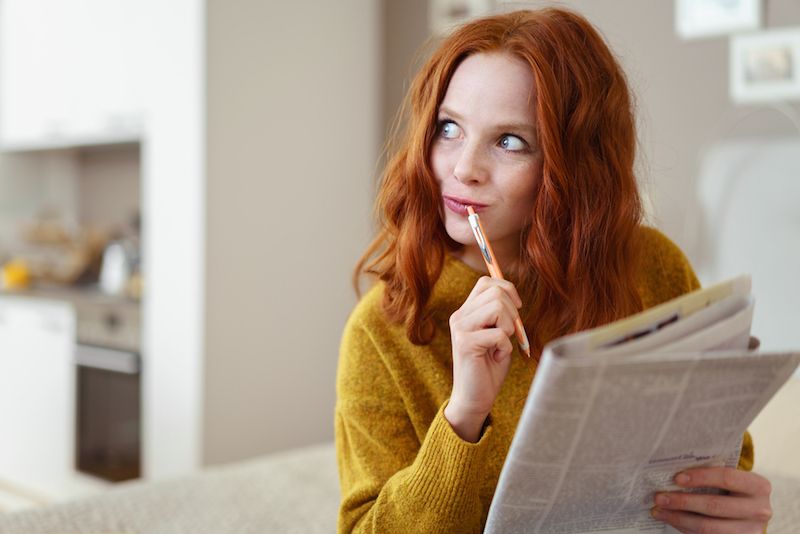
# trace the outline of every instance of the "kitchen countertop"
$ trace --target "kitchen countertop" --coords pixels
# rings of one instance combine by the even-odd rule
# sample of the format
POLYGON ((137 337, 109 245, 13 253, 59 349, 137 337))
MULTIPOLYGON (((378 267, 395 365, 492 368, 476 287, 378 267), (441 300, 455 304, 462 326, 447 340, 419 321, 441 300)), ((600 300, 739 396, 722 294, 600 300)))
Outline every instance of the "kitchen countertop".
POLYGON ((43 299, 70 303, 76 312, 76 342, 82 344, 140 352, 141 340, 140 301, 132 298, 105 294, 97 285, 78 286, 39 285, 28 288, 16 290, 0 289, 0 300, 4 297, 19 299, 43 299))
POLYGON ((102 304, 129 307, 137 307, 141 304, 139 300, 123 296, 110 295, 103 292, 97 285, 75 286, 53 285, 37 285, 23 289, 0 289, 0 296, 39 298, 68 301, 78 305, 82 303, 102 304))

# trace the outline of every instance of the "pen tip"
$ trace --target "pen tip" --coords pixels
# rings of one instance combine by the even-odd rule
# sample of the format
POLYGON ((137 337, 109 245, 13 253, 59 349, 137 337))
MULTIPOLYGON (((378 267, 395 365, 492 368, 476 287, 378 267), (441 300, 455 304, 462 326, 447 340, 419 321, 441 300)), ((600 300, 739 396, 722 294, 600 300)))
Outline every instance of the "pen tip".
POLYGON ((471 215, 475 215, 475 211, 474 211, 473 207, 468 205, 467 208, 468 214, 471 215))

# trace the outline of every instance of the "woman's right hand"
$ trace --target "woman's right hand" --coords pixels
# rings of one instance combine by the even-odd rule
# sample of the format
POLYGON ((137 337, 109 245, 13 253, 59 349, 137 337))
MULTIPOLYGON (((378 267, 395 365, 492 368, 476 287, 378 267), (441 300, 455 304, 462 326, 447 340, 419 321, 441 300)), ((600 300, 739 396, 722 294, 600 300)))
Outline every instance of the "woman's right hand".
POLYGON ((509 369, 513 347, 510 337, 514 335, 514 322, 522 303, 514 285, 508 281, 482 276, 462 306, 449 319, 453 356, 453 386, 450 399, 443 413, 457 434, 466 441, 477 442, 485 421, 491 410, 509 369))

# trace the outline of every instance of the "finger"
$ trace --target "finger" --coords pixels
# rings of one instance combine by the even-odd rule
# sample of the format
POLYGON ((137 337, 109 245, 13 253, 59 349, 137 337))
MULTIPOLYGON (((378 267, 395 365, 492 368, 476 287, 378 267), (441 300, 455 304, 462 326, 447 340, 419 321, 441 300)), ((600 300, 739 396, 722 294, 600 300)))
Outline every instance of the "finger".
POLYGON ((689 488, 704 487, 721 488, 734 493, 757 496, 768 496, 771 492, 771 486, 768 480, 758 474, 727 467, 711 467, 709 468, 697 468, 684 471, 676 475, 675 481, 679 486, 689 488))
MULTIPOLYGON (((491 285, 478 292, 479 286, 482 283, 483 277, 473 289, 473 291, 460 308, 451 315, 449 320, 451 331, 468 331, 482 328, 485 326, 492 326, 494 322, 487 324, 480 324, 476 326, 475 318, 465 321, 465 319, 477 310, 488 303, 502 298, 506 294, 500 289, 491 285)), ((497 306, 496 302, 493 306, 497 306)))
POLYGON ((654 518, 668 524, 685 533, 700 533, 707 534, 739 532, 763 532, 763 526, 753 522, 744 522, 732 519, 726 519, 712 518, 688 512, 683 512, 664 510, 655 507, 651 512, 654 518))
POLYGON ((522 301, 513 283, 506 280, 497 279, 486 276, 482 276, 475 285, 467 298, 467 302, 489 289, 493 287, 498 287, 508 294, 515 308, 520 308, 522 305, 522 301))
POLYGON ((501 329, 509 336, 514 334, 514 319, 518 316, 517 312, 508 301, 507 297, 490 299, 474 308, 470 310, 465 314, 460 317, 457 328, 468 331, 475 331, 483 329, 496 327, 501 329))
POLYGON ((519 314, 517 307, 513 301, 512 297, 502 288, 496 285, 493 285, 477 295, 470 301, 465 303, 464 307, 470 310, 477 308, 486 303, 498 300, 507 304, 508 309, 512 316, 518 316, 519 314))
POLYGON ((466 300, 468 302, 476 297, 482 293, 488 288, 493 286, 493 279, 488 276, 481 276, 475 284, 472 289, 466 300))
POLYGON ((513 346, 507 334, 502 330, 498 328, 485 329, 472 333, 472 341, 479 350, 481 354, 491 356, 495 361, 499 362, 511 354, 513 350, 513 346))
POLYGON ((741 497, 718 495, 684 493, 679 492, 658 493, 655 498, 655 503, 658 508, 677 511, 693 512, 711 517, 739 519, 750 519, 762 521, 768 521, 772 515, 772 511, 768 499, 757 499, 741 497))

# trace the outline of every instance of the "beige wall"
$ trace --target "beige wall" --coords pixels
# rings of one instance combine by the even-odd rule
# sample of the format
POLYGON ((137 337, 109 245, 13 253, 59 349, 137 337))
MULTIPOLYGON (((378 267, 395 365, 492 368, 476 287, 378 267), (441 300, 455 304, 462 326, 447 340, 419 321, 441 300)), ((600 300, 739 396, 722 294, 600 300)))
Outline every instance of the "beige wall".
POLYGON ((367 241, 376 160, 381 140, 379 98, 380 4, 371 0, 308 3, 210 0, 207 5, 207 149, 207 264, 203 456, 205 464, 234 460, 274 450, 333 439, 334 380, 341 330, 356 299, 349 284, 350 272, 367 241))
POLYGON ((139 210, 140 165, 139 144, 120 144, 78 149, 68 149, 22 153, 8 153, 0 155, 0 264, 6 256, 12 254, 21 238, 21 227, 45 213, 54 214, 65 218, 65 222, 85 224, 109 231, 118 229, 129 221, 132 214, 139 210))
POLYGON ((5 262, 11 254, 16 244, 19 240, 19 228, 20 220, 28 220, 35 216, 40 207, 42 198, 42 191, 45 181, 41 174, 40 161, 25 155, 19 155, 1 154, 0 159, 0 262, 5 262))
MULTIPOLYGON (((690 229, 682 225, 693 201, 694 181, 703 151, 714 142, 735 137, 798 135, 788 119, 777 113, 753 106, 737 106, 731 103, 728 94, 728 43, 726 38, 685 41, 678 40, 674 31, 674 3, 661 0, 572 0, 558 3, 581 12, 603 32, 623 64, 637 98, 641 140, 639 178, 652 193, 657 225, 685 249, 691 260, 698 254, 687 246, 690 229)), ((793 378, 759 416, 751 428, 756 447, 756 469, 800 476, 800 458, 796 453, 800 448, 800 379, 793 378)), ((766 28, 800 25, 800 3, 795 0, 771 0, 766 3, 766 28)), ((532 1, 515 5, 547 5, 555 2, 532 1)), ((800 105, 795 102, 789 106, 800 113, 800 105)))
MULTIPOLYGON (((716 140, 747 136, 796 135, 796 131, 788 119, 775 112, 751 106, 737 106, 731 103, 728 94, 728 40, 723 37, 686 41, 679 40, 674 31, 674 2, 662 0, 544 0, 508 1, 496 0, 497 10, 506 11, 557 5, 575 10, 587 17, 604 34, 625 69, 637 102, 640 144, 638 174, 644 190, 651 193, 656 224, 684 248, 691 259, 696 253, 688 247, 690 240, 684 236, 683 220, 692 204, 688 198, 703 150, 716 140)), ((387 121, 392 117, 403 96, 400 86, 406 87, 415 56, 427 34, 424 26, 427 15, 427 1, 421 0, 405 3, 388 1, 387 13, 393 12, 394 17, 388 18, 384 115, 387 121)), ((795 0, 771 0, 766 3, 766 28, 800 25, 800 3, 795 0)), ((789 105, 800 114, 800 105, 794 103, 789 105)))
POLYGON ((134 215, 140 211, 140 152, 138 144, 114 145, 85 150, 77 156, 80 167, 79 188, 79 216, 81 221, 110 232, 119 231, 130 223, 134 215))
MULTIPOLYGON (((722 37, 682 42, 674 33, 674 2, 661 0, 572 0, 556 2, 531 0, 512 2, 498 2, 500 11, 559 5, 578 11, 591 20, 607 38, 627 73, 637 100, 640 138, 639 177, 645 191, 649 190, 655 213, 654 222, 684 248, 691 259, 698 254, 690 248, 683 222, 692 204, 693 183, 703 151, 716 141, 735 137, 797 135, 787 118, 771 110, 750 106, 734 106, 728 96, 728 42, 722 37)), ((757 419, 751 429, 756 445, 756 469, 800 475, 800 458, 795 452, 800 449, 800 379, 793 377, 757 419)), ((398 12, 390 19, 399 23, 387 26, 387 71, 384 110, 388 122, 403 97, 397 87, 408 83, 407 73, 425 33, 427 2, 418 0, 399 7, 389 0, 390 9, 398 12)), ((800 3, 795 0, 769 0, 766 4, 766 28, 800 25, 800 3)), ((789 107, 800 113, 800 105, 793 103, 789 107)))
MULTIPOLYGON (((723 37, 686 41, 679 40, 674 31, 674 1, 654 0, 574 0, 554 2, 532 0, 525 2, 509 2, 501 8, 536 7, 557 4, 576 10, 588 18, 604 34, 623 65, 637 99, 640 143, 639 177, 645 188, 651 191, 657 225, 686 250, 691 259, 696 254, 686 246, 690 240, 684 235, 683 220, 692 203, 686 192, 691 191, 703 150, 716 141, 733 137, 760 135, 797 135, 796 131, 787 119, 774 112, 760 111, 756 107, 732 105, 728 93, 728 40, 723 37)), ((766 3, 766 27, 800 25, 800 3, 795 0, 771 0, 766 3)), ((794 109, 800 113, 800 106, 795 103, 794 109)))
MULTIPOLYGON (((227 2, 208 1, 208 192, 204 435, 204 463, 215 463, 330 438, 337 348, 341 327, 355 300, 347 283, 353 262, 367 241, 377 153, 418 61, 418 50, 427 36, 427 0, 373 2, 368 0, 315 4, 313 9, 297 3, 227 2)), ((644 186, 652 192, 657 225, 684 247, 683 220, 691 203, 690 190, 704 146, 731 136, 791 134, 785 117, 731 104, 727 92, 727 41, 723 38, 683 42, 674 35, 673 3, 660 0, 573 0, 559 3, 585 14, 605 35, 623 63, 638 101, 641 143, 639 173, 644 186)), ((800 395, 795 379, 752 427, 764 468, 800 471, 776 445, 799 440, 775 421, 795 421, 800 395)), ((766 7, 769 27, 800 24, 800 5, 793 0, 771 0, 766 7)), ((548 5, 554 2, 534 1, 503 4, 502 9, 548 5)))
POLYGON ((382 67, 382 118, 384 130, 388 132, 400 105, 409 87, 411 78, 421 65, 421 61, 424 60, 426 47, 423 43, 427 43, 429 38, 428 21, 428 0, 384 0, 383 21, 383 41, 384 45, 382 67))
POLYGON ((800 478, 800 424, 800 378, 795 377, 789 380, 785 386, 778 392, 759 415, 751 426, 750 431, 753 436, 755 447, 755 470, 760 471, 790 475, 800 478))
MULTIPOLYGON (((734 137, 797 135, 789 121, 781 115, 752 106, 737 106, 731 103, 728 94, 728 43, 726 38, 686 41, 679 40, 674 33, 673 3, 660 0, 574 0, 559 3, 583 13, 605 34, 624 66, 637 98, 641 140, 639 178, 652 193, 657 224, 693 257, 697 254, 686 246, 689 229, 682 224, 692 203, 693 182, 704 150, 717 141, 734 137)), ((756 446, 756 469, 800 476, 800 458, 796 453, 800 448, 800 379, 793 378, 757 418, 751 429, 756 446)), ((795 0, 769 0, 766 4, 766 27, 800 25, 800 4, 795 0)), ((527 5, 544 5, 552 2, 526 2, 527 5)), ((795 111, 800 111, 800 105, 791 104, 795 111)))

